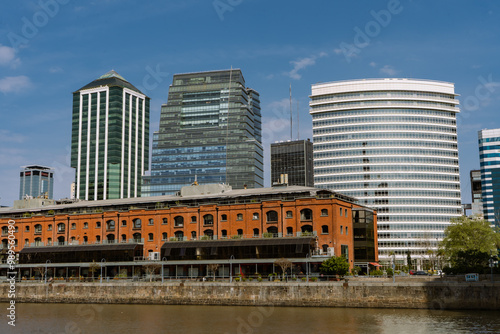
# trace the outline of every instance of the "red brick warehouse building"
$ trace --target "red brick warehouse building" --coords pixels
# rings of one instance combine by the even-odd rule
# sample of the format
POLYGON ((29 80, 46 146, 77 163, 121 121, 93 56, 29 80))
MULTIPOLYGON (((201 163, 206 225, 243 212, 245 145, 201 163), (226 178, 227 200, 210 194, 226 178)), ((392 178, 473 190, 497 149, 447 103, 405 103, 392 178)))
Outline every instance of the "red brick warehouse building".
POLYGON ((254 265, 259 272, 265 271, 267 267, 262 267, 282 257, 289 258, 294 264, 306 261, 319 263, 333 255, 344 255, 352 265, 366 266, 368 262, 377 261, 376 214, 372 209, 356 204, 355 199, 327 190, 297 186, 234 190, 225 185, 197 185, 183 188, 178 196, 149 197, 72 203, 32 209, 0 209, 0 226, 2 230, 2 250, 7 248, 8 220, 15 220, 16 251, 20 256, 20 271, 48 261, 65 269, 66 276, 72 273, 81 275, 86 263, 106 259, 106 267, 121 266, 113 272, 118 272, 142 259, 168 261, 169 270, 179 276, 186 275, 186 265, 198 267, 198 274, 202 274, 207 264, 219 261, 223 264, 229 260, 254 265))

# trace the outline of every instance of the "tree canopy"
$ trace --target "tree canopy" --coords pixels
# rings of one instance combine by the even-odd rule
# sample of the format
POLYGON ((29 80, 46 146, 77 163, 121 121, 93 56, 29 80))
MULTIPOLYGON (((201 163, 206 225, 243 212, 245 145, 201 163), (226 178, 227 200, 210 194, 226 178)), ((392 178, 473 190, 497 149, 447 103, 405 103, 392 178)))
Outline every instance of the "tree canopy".
POLYGON ((445 237, 441 243, 441 247, 447 260, 448 260, 451 266, 451 270, 456 273, 463 272, 479 271, 483 268, 487 267, 489 257, 497 255, 500 244, 500 234, 491 227, 488 221, 463 217, 452 219, 452 223, 445 231, 445 237))
POLYGON ((321 264, 320 269, 321 272, 328 275, 339 275, 344 276, 349 270, 349 264, 346 258, 342 256, 343 257, 338 257, 334 256, 329 259, 326 260, 321 264))

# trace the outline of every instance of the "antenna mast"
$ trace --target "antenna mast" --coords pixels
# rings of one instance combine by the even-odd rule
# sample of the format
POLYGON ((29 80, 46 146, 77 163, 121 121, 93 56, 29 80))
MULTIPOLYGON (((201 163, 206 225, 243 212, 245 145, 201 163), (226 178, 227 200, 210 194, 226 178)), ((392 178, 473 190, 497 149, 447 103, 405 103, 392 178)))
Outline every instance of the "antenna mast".
POLYGON ((289 91, 290 95, 290 113, 290 140, 293 140, 293 133, 292 135, 293 130, 293 126, 292 109, 292 97, 291 84, 290 82, 290 87, 289 91))

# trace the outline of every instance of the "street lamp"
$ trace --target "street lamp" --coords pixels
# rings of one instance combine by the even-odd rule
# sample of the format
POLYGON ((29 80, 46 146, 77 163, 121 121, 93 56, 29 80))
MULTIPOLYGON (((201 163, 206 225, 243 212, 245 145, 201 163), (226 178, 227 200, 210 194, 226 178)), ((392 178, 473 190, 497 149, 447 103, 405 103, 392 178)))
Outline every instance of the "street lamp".
POLYGON ((309 280, 309 261, 310 255, 309 252, 306 256, 306 282, 310 281, 309 280))
POLYGON ((164 262, 168 261, 167 260, 166 256, 165 258, 164 256, 162 259, 162 269, 161 273, 162 279, 162 283, 164 283, 164 262))
POLYGON ((232 283, 232 260, 236 259, 234 257, 234 255, 231 255, 229 260, 230 264, 230 283, 232 283))
POLYGON ((100 274, 101 272, 100 277, 100 284, 102 284, 102 280, 103 276, 102 273, 103 263, 104 263, 107 261, 103 258, 101 261, 101 267, 100 274))
POLYGON ((45 283, 47 283, 47 279, 48 267, 47 269, 48 263, 52 263, 51 262, 48 258, 46 261, 45 272, 45 283))
POLYGON ((393 260, 392 258, 392 262, 393 276, 392 274, 393 278, 393 283, 395 283, 395 253, 393 253, 392 256, 393 260))

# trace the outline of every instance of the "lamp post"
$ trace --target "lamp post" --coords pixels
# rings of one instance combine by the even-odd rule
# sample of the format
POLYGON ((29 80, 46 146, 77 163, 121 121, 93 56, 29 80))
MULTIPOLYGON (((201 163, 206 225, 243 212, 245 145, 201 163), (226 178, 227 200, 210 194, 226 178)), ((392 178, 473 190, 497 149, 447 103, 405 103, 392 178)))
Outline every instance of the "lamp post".
POLYGON ((392 274, 393 278, 393 283, 395 283, 395 255, 393 252, 392 257, 392 262, 393 276, 392 274))
POLYGON ((234 260, 234 255, 231 255, 229 260, 230 264, 230 283, 232 283, 232 260, 234 260))
POLYGON ((309 282, 309 260, 310 256, 309 252, 306 256, 306 282, 309 282))
POLYGON ((100 274, 101 272, 100 277, 100 284, 102 284, 102 280, 103 276, 102 273, 103 263, 104 263, 107 261, 103 258, 102 257, 101 263, 101 267, 100 274))
POLYGON ((164 262, 168 261, 167 260, 166 256, 165 258, 164 256, 162 259, 162 269, 161 273, 162 279, 162 283, 164 283, 164 262))
POLYGON ((48 263, 52 263, 51 262, 48 258, 46 261, 45 272, 45 276, 44 274, 45 278, 45 283, 47 283, 47 279, 48 267, 48 263))

